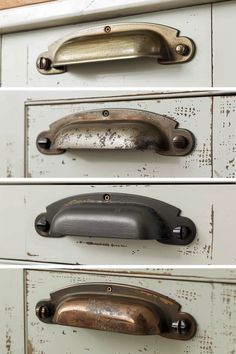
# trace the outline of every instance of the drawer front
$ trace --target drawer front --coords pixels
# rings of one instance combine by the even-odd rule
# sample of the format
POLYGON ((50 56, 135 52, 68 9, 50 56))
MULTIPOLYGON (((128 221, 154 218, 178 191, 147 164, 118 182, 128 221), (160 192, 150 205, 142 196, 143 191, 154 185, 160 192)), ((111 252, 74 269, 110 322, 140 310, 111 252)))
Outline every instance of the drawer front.
POLYGON ((132 16, 122 17, 115 19, 99 21, 68 26, 37 30, 3 35, 2 44, 2 86, 48 86, 105 87, 118 86, 127 87, 142 86, 154 87, 158 85, 159 87, 196 86, 211 86, 211 5, 207 5, 197 6, 160 12, 156 12, 132 16), (181 36, 185 36, 190 38, 195 42, 197 49, 196 54, 191 62, 171 65, 159 65, 156 58, 124 60, 74 65, 68 66, 68 72, 58 75, 43 75, 38 72, 36 68, 36 61, 38 56, 47 50, 49 45, 59 39, 77 30, 100 25, 108 26, 118 23, 123 23, 126 22, 130 23, 139 22, 145 22, 164 25, 178 29, 181 36), (17 52, 18 64, 16 67, 13 52, 17 52))
MULTIPOLYGON (((91 101, 87 103, 72 103, 69 99, 67 103, 60 102, 49 105, 47 101, 43 104, 29 103, 26 108, 26 134, 25 138, 26 164, 25 176, 30 177, 211 177, 213 172, 212 155, 212 97, 197 98, 157 99, 137 99, 133 96, 123 101, 116 98, 101 102, 91 101), (68 115, 82 113, 86 111, 100 110, 100 115, 104 120, 102 112, 114 109, 126 109, 120 116, 122 119, 122 114, 127 114, 129 109, 143 110, 143 114, 147 116, 148 111, 172 118, 179 124, 179 128, 188 130, 194 135, 195 145, 193 151, 183 156, 169 156, 161 155, 154 150, 113 150, 109 140, 104 133, 105 142, 101 149, 95 148, 83 150, 79 149, 67 150, 64 154, 48 155, 37 148, 37 138, 40 133, 49 129, 49 125, 68 115), (108 145, 111 150, 107 150, 108 145)), ((91 141, 90 146, 94 147, 92 141, 96 139, 97 132, 84 134, 87 142, 91 141)), ((227 177, 228 169, 220 172, 222 176, 227 177)), ((121 134, 116 126, 114 134, 121 134)), ((219 145, 215 145, 215 150, 219 150, 219 145)), ((155 122, 160 120, 155 116, 155 122)), ((122 128, 124 127, 125 121, 123 121, 122 128)), ((126 139, 124 136, 124 147, 126 139)))
POLYGON ((191 354, 206 354, 210 353, 219 354, 223 353, 228 354, 234 352, 236 339, 236 305, 235 301, 236 285, 211 281, 207 282, 204 270, 198 270, 198 276, 205 276, 205 281, 195 281, 191 278, 181 279, 175 278, 165 279, 165 277, 160 278, 127 276, 90 274, 73 272, 33 271, 27 271, 26 280, 26 297, 27 307, 26 318, 27 322, 28 354, 34 349, 35 353, 51 353, 55 352, 59 354, 79 352, 83 353, 92 352, 108 354, 119 353, 124 354, 128 353, 137 354, 141 352, 168 354, 172 352, 179 354, 187 352, 191 354), (139 336, 122 334, 43 323, 35 316, 35 308, 38 301, 50 298, 49 294, 63 288, 90 282, 105 282, 108 286, 114 283, 140 287, 160 293, 178 302, 181 306, 181 311, 186 312, 193 316, 197 323, 197 333, 191 340, 180 341, 163 338, 157 335, 139 336))
POLYGON ((23 269, 0 269, 0 285, 1 289, 0 296, 0 315, 1 319, 0 334, 0 352, 8 354, 25 354, 24 345, 24 310, 23 306, 24 300, 24 292, 23 273, 23 269), (12 286, 14 283, 14 292, 12 286))
POLYGON ((235 63, 236 51, 234 44, 233 46, 232 38, 234 38, 236 33, 235 19, 236 5, 236 1, 234 0, 227 3, 219 3, 213 5, 213 44, 214 42, 213 51, 213 85, 216 87, 230 86, 234 87, 236 80, 236 73, 234 67, 235 63), (222 48, 222 43, 224 44, 222 48))
MULTIPOLYGON (((155 185, 72 185, 0 185, 0 192, 2 203, 0 209, 0 216, 2 228, 1 238, 2 244, 0 258, 21 259, 36 261, 77 264, 126 264, 235 264, 235 251, 233 247, 236 223, 234 213, 234 204, 236 193, 236 186, 232 184, 185 184, 159 184, 155 185), (197 231, 195 239, 188 245, 169 245, 161 243, 154 239, 145 240, 135 239, 131 240, 115 238, 106 231, 106 238, 94 237, 78 237, 78 235, 55 238, 51 237, 42 237, 35 229, 35 220, 42 213, 46 213, 46 207, 62 199, 85 193, 99 193, 110 194, 112 199, 112 193, 127 193, 156 199, 171 205, 181 210, 181 215, 188 218, 195 224, 197 231)), ((89 235, 99 230, 92 229, 89 235)))

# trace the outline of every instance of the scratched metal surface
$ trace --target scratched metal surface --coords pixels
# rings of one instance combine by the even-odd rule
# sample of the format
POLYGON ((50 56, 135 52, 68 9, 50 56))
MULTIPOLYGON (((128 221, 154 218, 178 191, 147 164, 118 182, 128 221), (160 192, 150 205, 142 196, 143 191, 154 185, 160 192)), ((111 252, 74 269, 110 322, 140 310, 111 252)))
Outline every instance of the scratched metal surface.
POLYGON ((1 320, 0 329, 0 353, 5 354, 25 354, 24 347, 24 310, 23 306, 24 302, 24 294, 23 273, 23 269, 0 269, 0 316, 1 320))
MULTIPOLYGON (((101 354, 126 354, 130 353, 135 354, 145 353, 156 354, 167 354, 171 353, 182 354, 231 354, 235 352, 236 344, 236 284, 216 283, 186 281, 175 279, 171 280, 128 277, 122 277, 111 275, 95 275, 91 273, 73 273, 54 271, 27 271, 26 278, 26 309, 28 354, 47 354, 56 352, 58 354, 92 353, 101 354), (198 325, 196 336, 191 341, 177 341, 165 339, 158 336, 135 336, 62 326, 46 324, 39 321, 35 314, 35 305, 40 300, 49 298, 49 293, 61 288, 81 283, 98 282, 113 282, 143 287, 159 292, 174 299, 182 305, 182 311, 186 311, 195 317, 198 325)), ((204 270, 199 270, 199 275, 204 275, 204 270)))
POLYGON ((74 86, 79 87, 129 87, 140 86, 147 87, 202 86, 211 87, 211 4, 166 11, 136 15, 101 21, 95 21, 73 25, 50 28, 3 35, 2 46, 2 86, 19 86, 23 87, 27 86, 42 87, 74 86), (115 62, 87 64, 70 66, 67 73, 60 75, 46 76, 39 74, 36 68, 36 60, 39 54, 45 51, 51 43, 80 28, 84 28, 95 25, 105 25, 120 22, 140 22, 158 23, 176 28, 181 31, 181 35, 191 37, 195 42, 197 47, 197 51, 196 55, 192 61, 188 63, 177 65, 159 65, 155 59, 149 59, 123 60, 115 62), (17 51, 17 65, 15 65, 15 55, 11 55, 17 51))
POLYGON ((234 208, 236 193, 236 184, 222 185, 207 184, 193 185, 169 184, 160 185, 117 185, 109 186, 95 185, 91 186, 79 185, 0 185, 0 199, 5 201, 0 206, 0 222, 2 226, 0 258, 19 259, 37 261, 76 264, 147 264, 153 265, 160 264, 235 264, 236 260, 234 243, 236 224, 234 208), (45 238, 38 235, 34 228, 35 218, 41 213, 45 211, 46 206, 60 199, 78 194, 95 192, 112 193, 112 192, 131 193, 158 199, 181 209, 182 215, 191 219, 197 227, 197 236, 193 243, 187 246, 175 246, 165 245, 153 240, 131 240, 101 239, 66 237, 55 239, 45 238), (11 216, 14 215, 14 223, 11 216))
MULTIPOLYGON (((211 141, 213 132, 211 127, 212 121, 212 98, 203 97, 156 100, 141 100, 135 101, 135 96, 128 101, 97 103, 75 103, 71 104, 69 100, 67 104, 51 104, 27 106, 26 117, 26 137, 25 141, 26 147, 26 166, 25 175, 28 177, 211 177, 213 172, 212 169, 212 152, 211 141), (64 154, 51 156, 44 155, 39 152, 36 146, 36 139, 39 133, 48 129, 49 125, 53 122, 67 115, 85 110, 99 109, 104 110, 110 108, 124 108, 145 110, 168 116, 176 120, 181 128, 190 130, 195 136, 196 140, 196 146, 192 153, 186 156, 178 157, 172 157, 162 156, 153 151, 119 151, 115 150, 105 151, 99 151, 93 150, 89 151, 73 150, 68 151, 64 154)), ((227 173, 222 175, 227 178, 227 173)))

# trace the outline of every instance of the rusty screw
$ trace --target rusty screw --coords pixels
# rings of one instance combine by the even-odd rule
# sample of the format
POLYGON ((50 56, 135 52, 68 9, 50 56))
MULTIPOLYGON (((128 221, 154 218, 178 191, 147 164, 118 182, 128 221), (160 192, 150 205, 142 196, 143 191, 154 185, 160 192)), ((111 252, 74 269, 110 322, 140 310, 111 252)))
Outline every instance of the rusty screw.
POLYGON ((110 195, 109 194, 105 194, 104 196, 104 200, 107 201, 111 200, 110 199, 110 195))
POLYGON ((185 56, 189 54, 189 47, 187 45, 183 44, 179 44, 178 46, 177 44, 175 51, 176 49, 176 53, 182 56, 185 56))
POLYGON ((172 141, 175 148, 179 149, 183 149, 186 148, 186 147, 188 143, 187 139, 183 136, 182 135, 178 135, 174 137, 172 141))
POLYGON ((102 113, 104 117, 108 117, 109 115, 109 111, 108 110, 104 110, 102 113))
POLYGON ((173 235, 177 238, 181 240, 183 240, 187 238, 189 234, 189 229, 185 226, 178 226, 173 229, 173 235))
POLYGON ((49 310, 48 306, 44 305, 42 306, 37 309, 37 313, 36 313, 39 318, 42 319, 49 318, 50 316, 50 308, 49 310))
POLYGON ((48 71, 51 67, 52 62, 51 61, 49 58, 44 57, 40 57, 37 63, 38 68, 42 70, 48 71))
POLYGON ((107 289, 108 292, 112 292, 112 287, 110 286, 108 286, 107 289))
POLYGON ((105 32, 107 33, 111 32, 111 27, 109 26, 105 26, 104 29, 105 32))
POLYGON ((188 327, 189 327, 186 321, 184 320, 179 320, 175 322, 173 322, 171 327, 175 330, 176 330, 177 334, 184 334, 188 331, 188 327))

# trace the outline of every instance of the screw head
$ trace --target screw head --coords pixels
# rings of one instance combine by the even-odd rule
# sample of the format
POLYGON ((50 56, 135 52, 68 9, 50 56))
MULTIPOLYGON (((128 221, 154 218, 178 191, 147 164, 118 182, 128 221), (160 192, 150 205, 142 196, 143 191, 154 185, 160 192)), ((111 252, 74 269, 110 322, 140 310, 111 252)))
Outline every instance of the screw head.
POLYGON ((172 327, 177 333, 178 334, 186 334, 187 330, 188 332, 189 327, 188 323, 184 320, 177 320, 177 321, 172 323, 172 327))
POLYGON ((50 139, 45 137, 46 138, 39 138, 37 141, 38 146, 43 149, 49 149, 51 145, 51 143, 50 139))
POLYGON ((48 221, 43 217, 42 217, 38 219, 36 223, 36 227, 39 232, 43 232, 44 233, 48 232, 50 228, 50 225, 48 221))
POLYGON ((188 146, 188 141, 185 137, 181 135, 178 135, 174 137, 172 141, 175 148, 179 149, 183 149, 186 148, 187 144, 188 146))
POLYGON ((102 113, 104 117, 108 117, 109 115, 109 111, 108 110, 104 110, 102 113))
POLYGON ((185 226, 178 226, 173 229, 173 235, 177 238, 181 240, 182 240, 186 239, 189 235, 189 229, 185 226))
POLYGON ((105 194, 103 197, 105 201, 109 201, 111 197, 110 196, 109 194, 105 194))
POLYGON ((37 316, 41 319, 44 319, 50 317, 50 308, 49 310, 48 306, 44 305, 40 307, 36 310, 36 312, 37 316))
POLYGON ((49 58, 44 57, 40 57, 37 63, 37 65, 39 69, 48 71, 51 67, 52 62, 51 61, 49 58))
POLYGON ((187 45, 183 44, 178 44, 176 47, 176 53, 182 56, 185 56, 189 54, 189 47, 187 45))
POLYGON ((105 26, 104 29, 105 32, 107 33, 111 32, 111 27, 109 26, 105 26))

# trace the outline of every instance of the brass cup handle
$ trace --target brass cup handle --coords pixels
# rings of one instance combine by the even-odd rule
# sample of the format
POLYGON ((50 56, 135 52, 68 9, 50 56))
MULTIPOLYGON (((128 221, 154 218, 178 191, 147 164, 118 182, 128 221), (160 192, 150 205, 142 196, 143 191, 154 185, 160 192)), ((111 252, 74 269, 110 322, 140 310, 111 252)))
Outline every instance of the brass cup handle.
POLYGON ((54 122, 50 125, 49 130, 41 132, 36 139, 36 144, 39 151, 44 154, 49 155, 54 155, 61 154, 69 150, 74 149, 105 150, 109 149, 116 150, 144 150, 151 149, 161 155, 170 156, 183 156, 189 154, 193 150, 195 142, 194 135, 188 130, 178 128, 178 122, 171 118, 159 114, 141 110, 133 109, 111 109, 107 110, 96 110, 80 112, 60 119, 54 122))
POLYGON ((194 240, 196 233, 196 228, 194 223, 188 218, 180 216, 180 210, 173 206, 155 199, 136 195, 120 193, 92 193, 73 196, 57 201, 46 208, 46 212, 38 215, 35 220, 35 228, 38 234, 44 237, 55 238, 67 236, 84 237, 119 239, 144 240, 155 240, 163 244, 178 245, 186 245, 190 243, 194 240))
POLYGON ((37 60, 37 69, 42 74, 55 74, 64 73, 69 65, 92 62, 97 62, 145 57, 153 57, 157 58, 160 64, 174 64, 188 62, 193 58, 195 51, 195 46, 193 41, 186 37, 179 37, 179 30, 163 25, 148 23, 118 23, 109 25, 94 27, 78 30, 55 42, 50 45, 47 52, 40 54, 37 60))
POLYGON ((50 295, 50 299, 41 301, 36 306, 36 314, 39 319, 45 323, 76 327, 135 335, 158 335, 169 339, 182 340, 189 340, 195 335, 197 326, 193 317, 189 314, 180 312, 181 306, 174 300, 161 294, 143 288, 119 284, 99 283, 88 283, 66 288, 55 292, 50 295))

